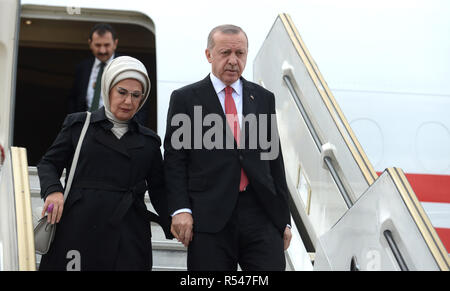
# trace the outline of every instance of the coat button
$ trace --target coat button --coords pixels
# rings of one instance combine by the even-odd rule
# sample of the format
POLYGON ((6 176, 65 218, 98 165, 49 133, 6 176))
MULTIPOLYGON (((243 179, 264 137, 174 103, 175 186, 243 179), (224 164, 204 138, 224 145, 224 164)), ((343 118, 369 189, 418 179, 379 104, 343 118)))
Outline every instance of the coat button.
POLYGON ((244 157, 241 155, 239 155, 239 160, 242 161, 244 160, 244 157))

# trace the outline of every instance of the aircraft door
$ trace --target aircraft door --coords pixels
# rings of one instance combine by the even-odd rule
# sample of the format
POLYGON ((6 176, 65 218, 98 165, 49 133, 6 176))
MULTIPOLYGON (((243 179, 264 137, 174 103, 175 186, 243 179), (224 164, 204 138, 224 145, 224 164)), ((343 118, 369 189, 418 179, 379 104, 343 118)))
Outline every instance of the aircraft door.
POLYGON ((2 68, 0 71, 0 146, 6 151, 11 144, 13 112, 12 107, 13 108, 15 96, 15 78, 19 24, 19 1, 15 0, 6 0, 0 2, 0 68, 2 68))
POLYGON ((15 93, 15 80, 16 72, 20 6, 20 1, 14 0, 1 0, 0 5, 0 122, 0 211, 1 215, 0 226, 0 270, 35 270, 34 242, 33 235, 27 166, 26 149, 11 147, 13 132, 15 93))

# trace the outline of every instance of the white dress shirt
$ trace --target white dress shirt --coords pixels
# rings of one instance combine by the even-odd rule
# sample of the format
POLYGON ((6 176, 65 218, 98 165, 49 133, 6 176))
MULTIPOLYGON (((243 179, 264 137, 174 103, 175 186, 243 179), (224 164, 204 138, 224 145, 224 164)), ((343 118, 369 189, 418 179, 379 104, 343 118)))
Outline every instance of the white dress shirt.
MULTIPOLYGON (((242 126, 243 99, 243 89, 242 82, 239 78, 238 80, 230 85, 231 88, 233 88, 232 96, 235 103, 236 108, 239 120, 239 125, 242 126)), ((225 90, 224 90, 227 86, 218 78, 211 72, 210 77, 211 81, 218 97, 225 114, 225 90)))
MULTIPOLYGON (((96 57, 91 71, 91 72, 88 85, 86 97, 86 101, 88 106, 88 108, 90 108, 93 100, 95 88, 95 83, 100 69, 101 61, 97 58, 96 57)), ((106 63, 105 68, 114 58, 114 53, 109 60, 106 63)), ((99 100, 99 108, 104 105, 101 97, 99 100)))

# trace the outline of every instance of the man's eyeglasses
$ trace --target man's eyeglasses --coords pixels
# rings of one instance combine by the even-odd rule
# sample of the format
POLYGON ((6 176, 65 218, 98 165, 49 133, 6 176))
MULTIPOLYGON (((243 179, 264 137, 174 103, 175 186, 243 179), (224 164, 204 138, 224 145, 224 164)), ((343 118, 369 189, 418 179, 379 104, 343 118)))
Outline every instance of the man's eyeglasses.
POLYGON ((143 96, 143 93, 139 91, 136 91, 130 92, 126 89, 121 87, 116 87, 117 91, 122 98, 127 98, 129 94, 130 96, 131 94, 132 99, 140 99, 141 96, 143 96))

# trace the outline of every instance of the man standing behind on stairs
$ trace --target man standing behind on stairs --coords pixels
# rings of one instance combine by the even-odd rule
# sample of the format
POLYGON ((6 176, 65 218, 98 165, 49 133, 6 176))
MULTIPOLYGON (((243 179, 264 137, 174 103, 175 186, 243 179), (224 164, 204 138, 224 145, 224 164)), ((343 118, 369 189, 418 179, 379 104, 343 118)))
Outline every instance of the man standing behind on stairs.
POLYGON ((104 68, 116 57, 115 53, 118 43, 118 39, 115 31, 111 25, 104 23, 97 23, 91 30, 88 40, 89 47, 93 55, 79 64, 76 68, 75 78, 73 86, 69 96, 68 105, 68 113, 80 112, 88 110, 92 112, 104 105, 101 96, 101 78, 104 68))
POLYGON ((168 113, 166 134, 164 143, 165 173, 169 206, 169 212, 172 216, 171 233, 188 248, 187 270, 203 270, 230 271, 237 270, 237 264, 245 271, 285 270, 285 260, 284 251, 289 247, 291 236, 287 186, 282 154, 276 128, 271 126, 275 117, 275 101, 274 94, 258 85, 248 81, 241 77, 246 64, 248 49, 248 40, 244 31, 239 27, 232 25, 221 25, 211 31, 208 38, 206 57, 211 66, 211 73, 202 80, 174 91, 171 96, 168 113), (267 116, 265 127, 260 120, 257 127, 258 135, 271 136, 271 150, 278 153, 269 159, 262 158, 264 152, 269 149, 262 146, 252 147, 246 120, 248 116, 267 116), (209 132, 209 127, 197 128, 195 124, 205 125, 207 118, 216 116, 215 123, 221 123, 223 131, 218 131, 215 140, 227 141, 227 147, 220 146, 212 148, 201 142, 199 146, 197 133, 209 132), (187 137, 183 135, 183 140, 194 141, 194 146, 190 145, 179 147, 177 137, 185 124, 179 122, 179 117, 187 119, 188 129, 194 128, 187 137), (196 120, 198 111, 202 120, 196 120))

